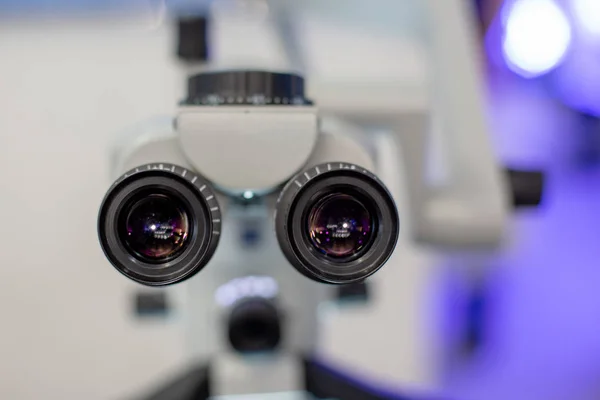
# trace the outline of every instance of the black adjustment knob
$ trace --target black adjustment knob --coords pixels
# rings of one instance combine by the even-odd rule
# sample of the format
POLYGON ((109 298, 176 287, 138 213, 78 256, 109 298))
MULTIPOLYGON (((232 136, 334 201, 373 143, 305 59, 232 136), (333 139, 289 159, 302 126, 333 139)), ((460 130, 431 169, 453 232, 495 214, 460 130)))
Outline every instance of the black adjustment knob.
POLYGON ((226 71, 202 73, 188 78, 188 91, 187 98, 184 103, 191 105, 273 105, 306 105, 312 103, 305 98, 304 87, 304 80, 300 75, 262 71, 242 71, 226 71))
POLYGON ((536 206, 540 204, 542 198, 544 183, 544 173, 537 171, 521 171, 510 169, 506 170, 512 191, 513 199, 513 204, 515 207, 536 206))
POLYGON ((280 343, 282 334, 281 329, 281 317, 276 306, 272 302, 262 299, 247 299, 242 301, 233 308, 229 317, 228 326, 228 335, 230 343, 233 349, 241 353, 265 352, 275 350, 280 343))
POLYGON ((337 300, 344 302, 367 302, 369 298, 369 289, 366 281, 362 281, 343 285, 339 285, 337 288, 337 300))
POLYGON ((207 61, 208 57, 207 30, 207 18, 200 16, 188 17, 179 19, 177 25, 177 55, 181 60, 191 62, 202 62, 207 61))

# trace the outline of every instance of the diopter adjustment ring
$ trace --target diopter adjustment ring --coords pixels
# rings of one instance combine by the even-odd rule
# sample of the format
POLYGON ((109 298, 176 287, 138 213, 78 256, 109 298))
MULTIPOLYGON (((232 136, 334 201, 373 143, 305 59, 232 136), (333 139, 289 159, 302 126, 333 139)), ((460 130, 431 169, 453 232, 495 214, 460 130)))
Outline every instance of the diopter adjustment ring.
POLYGON ((353 164, 342 162, 328 162, 305 169, 292 178, 284 187, 278 199, 275 216, 275 229, 280 246, 288 261, 302 274, 314 280, 325 283, 342 284, 360 282, 380 269, 391 255, 397 243, 400 223, 395 203, 390 193, 376 175, 364 168, 353 164), (356 257, 348 261, 327 259, 311 244, 306 231, 307 214, 319 198, 338 192, 355 193, 367 202, 374 213, 375 225, 374 238, 370 247, 356 257))
POLYGON ((162 286, 177 283, 189 278, 201 270, 214 254, 221 234, 221 210, 214 192, 207 181, 193 171, 169 163, 150 163, 131 169, 116 180, 107 193, 101 205, 98 220, 98 233, 101 246, 107 258, 120 273, 137 282, 149 286, 162 286), (149 263, 135 256, 127 248, 119 236, 118 231, 119 221, 126 206, 134 198, 152 190, 157 190, 174 196, 186 206, 190 213, 190 223, 191 231, 189 240, 181 254, 162 263, 149 263))

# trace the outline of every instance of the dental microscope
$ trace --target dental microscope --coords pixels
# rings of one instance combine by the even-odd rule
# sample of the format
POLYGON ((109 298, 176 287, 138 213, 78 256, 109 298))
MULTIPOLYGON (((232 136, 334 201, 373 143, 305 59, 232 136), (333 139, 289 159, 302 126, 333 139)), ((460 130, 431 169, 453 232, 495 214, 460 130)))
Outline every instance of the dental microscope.
MULTIPOLYGON (((435 101, 434 112, 424 109, 421 116, 427 130, 439 128, 444 135, 445 160, 451 173, 446 186, 430 188, 424 172, 430 156, 427 131, 402 130, 402 111, 379 115, 400 168, 388 176, 402 177, 410 206, 410 216, 399 216, 395 200, 380 175, 381 147, 375 144, 373 133, 342 113, 328 114, 305 90, 305 78, 296 72, 262 69, 198 69, 187 78, 187 91, 172 118, 159 122, 120 147, 113 160, 116 178, 100 207, 98 222, 99 242, 109 263, 128 279, 149 287, 180 286, 190 359, 198 360, 198 366, 149 398, 156 399, 244 399, 329 398, 350 399, 405 398, 396 394, 381 394, 350 379, 315 358, 315 344, 319 334, 319 305, 336 300, 345 288, 360 290, 394 253, 401 229, 409 229, 414 240, 442 248, 481 248, 497 246, 502 238, 512 201, 511 179, 496 161, 487 138, 474 63, 467 11, 461 1, 431 2, 428 9, 432 26, 444 19, 443 28, 430 31, 435 101), (462 101, 456 101, 452 93, 460 92, 462 101)), ((205 48, 188 35, 205 30, 205 19, 182 20, 180 56, 204 58, 205 48)))

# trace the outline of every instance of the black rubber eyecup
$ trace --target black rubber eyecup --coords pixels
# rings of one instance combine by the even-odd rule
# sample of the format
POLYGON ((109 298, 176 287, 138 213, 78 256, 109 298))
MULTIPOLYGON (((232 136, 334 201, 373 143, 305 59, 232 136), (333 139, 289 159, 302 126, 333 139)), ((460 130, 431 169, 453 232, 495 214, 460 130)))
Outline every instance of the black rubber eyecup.
POLYGON ((316 281, 334 284, 344 284, 362 281, 382 267, 394 251, 399 233, 399 219, 396 206, 390 193, 374 174, 361 167, 347 163, 331 162, 306 169, 294 177, 284 188, 279 197, 275 218, 276 232, 280 247, 288 260, 300 273, 316 281), (373 221, 372 237, 368 246, 350 257, 339 259, 329 257, 312 244, 307 231, 307 216, 315 204, 324 197, 336 193, 347 194, 359 199, 370 211, 373 221))
POLYGON ((215 196, 207 183, 193 172, 177 166, 162 164, 147 164, 129 171, 116 181, 103 200, 98 217, 98 231, 100 244, 107 258, 119 272, 136 282, 150 286, 162 286, 180 282, 193 276, 206 265, 214 253, 220 236, 221 218, 220 209, 215 196), (189 220, 188 238, 183 248, 177 255, 162 262, 146 260, 131 251, 119 235, 119 224, 132 201, 150 193, 166 194, 184 206, 189 220))

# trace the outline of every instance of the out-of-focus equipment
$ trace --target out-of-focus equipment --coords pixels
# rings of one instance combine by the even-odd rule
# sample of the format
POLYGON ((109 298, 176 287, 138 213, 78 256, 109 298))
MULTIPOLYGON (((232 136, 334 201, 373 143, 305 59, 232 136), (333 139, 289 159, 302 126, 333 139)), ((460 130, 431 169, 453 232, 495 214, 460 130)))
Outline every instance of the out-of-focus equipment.
MULTIPOLYGON (((427 36, 432 72, 432 107, 409 117, 417 123, 407 123, 407 116, 390 104, 369 108, 370 99, 340 105, 331 100, 321 109, 318 89, 313 97, 305 95, 302 58, 294 28, 295 3, 283 1, 264 3, 275 17, 269 20, 258 17, 255 28, 267 26, 276 32, 290 60, 289 69, 256 67, 251 59, 213 62, 211 44, 224 42, 218 34, 229 14, 218 7, 200 17, 187 13, 178 23, 178 54, 188 75, 187 92, 175 113, 120 146, 115 159, 116 182, 109 189, 99 212, 98 227, 100 242, 108 260, 124 276, 147 286, 164 286, 188 280, 180 289, 190 357, 199 360, 203 366, 151 398, 188 399, 256 394, 261 400, 272 394, 302 399, 307 392, 322 398, 363 399, 400 397, 378 393, 314 360, 319 323, 317 308, 324 302, 367 295, 366 279, 380 269, 394 252, 401 227, 409 230, 413 239, 439 248, 486 249, 500 245, 512 204, 538 203, 540 192, 523 183, 530 175, 504 171, 493 156, 483 116, 470 30, 469 11, 461 1, 430 1, 425 8, 429 28, 427 36), (427 165, 441 158, 448 175, 442 184, 433 185, 427 177, 427 165), (385 184, 400 185, 408 200, 408 215, 399 216, 393 196, 385 184), (362 123, 361 116, 378 122, 377 128, 362 123)), ((309 2, 301 7, 320 7, 309 2)))

